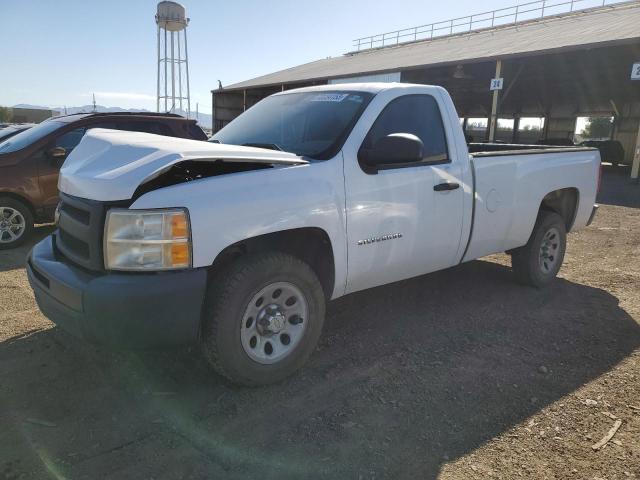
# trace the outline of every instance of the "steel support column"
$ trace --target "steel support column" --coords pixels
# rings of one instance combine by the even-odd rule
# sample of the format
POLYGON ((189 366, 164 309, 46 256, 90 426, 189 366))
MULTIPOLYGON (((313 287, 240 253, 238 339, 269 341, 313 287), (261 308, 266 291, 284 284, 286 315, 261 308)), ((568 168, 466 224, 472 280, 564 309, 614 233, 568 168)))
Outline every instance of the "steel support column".
POLYGON ((172 79, 171 86, 172 97, 171 112, 175 114, 175 60, 174 37, 174 33, 175 32, 171 31, 171 76, 172 79))
POLYGON ((190 87, 189 70, 188 53, 187 34, 187 30, 185 27, 184 32, 184 41, 185 63, 186 77, 187 99, 187 118, 191 118, 190 103, 190 87))
MULTIPOLYGON (((489 142, 494 142, 497 122, 499 93, 499 90, 494 90, 493 93, 492 105, 490 121, 489 130, 489 142)), ((494 78, 500 78, 502 66, 502 60, 497 60, 495 74, 494 78)))
POLYGON ((211 122, 212 128, 212 132, 216 133, 216 121, 217 117, 216 110, 216 94, 212 92, 212 124, 211 122))
POLYGON ((519 135, 520 119, 519 115, 514 117, 514 122, 512 134, 512 143, 518 143, 519 141, 519 135))
POLYGON ((631 173, 631 178, 636 180, 639 178, 640 168, 640 125, 639 125, 637 138, 636 139, 632 168, 631 173))
POLYGON ((157 31, 157 106, 156 110, 159 114, 160 110, 160 74, 161 70, 160 64, 161 66, 160 47, 160 27, 158 24, 157 31))

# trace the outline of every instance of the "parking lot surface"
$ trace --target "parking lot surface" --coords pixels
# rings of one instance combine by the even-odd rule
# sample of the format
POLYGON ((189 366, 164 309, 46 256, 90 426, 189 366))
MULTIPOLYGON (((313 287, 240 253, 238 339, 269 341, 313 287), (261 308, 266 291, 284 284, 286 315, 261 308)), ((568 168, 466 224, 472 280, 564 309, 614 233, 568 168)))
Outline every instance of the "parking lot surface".
MULTIPOLYGON (((199 358, 197 351, 113 352, 82 343, 53 326, 37 309, 25 275, 24 260, 30 246, 0 254, 0 478, 54 478, 58 479, 141 478, 353 478, 471 479, 476 478, 623 479, 640 477, 640 187, 628 184, 627 175, 611 170, 606 173, 600 200, 603 204, 592 227, 569 235, 567 256, 559 278, 547 289, 537 290, 514 284, 507 255, 497 255, 444 271, 349 296, 330 304, 322 343, 304 369, 278 385, 253 389, 233 387, 211 372, 199 358), (600 450, 592 448, 619 420, 623 422, 613 438, 600 450)), ((47 226, 38 228, 38 239, 52 231, 47 226)))

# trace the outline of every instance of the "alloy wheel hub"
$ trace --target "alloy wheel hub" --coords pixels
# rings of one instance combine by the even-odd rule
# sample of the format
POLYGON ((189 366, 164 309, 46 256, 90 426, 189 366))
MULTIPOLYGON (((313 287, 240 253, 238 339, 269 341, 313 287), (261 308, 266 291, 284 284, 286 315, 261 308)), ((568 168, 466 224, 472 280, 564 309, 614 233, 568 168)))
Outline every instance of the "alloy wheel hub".
POLYGON ((17 210, 11 207, 0 206, 0 243, 10 243, 16 241, 24 232, 26 227, 26 223, 23 215, 17 210))

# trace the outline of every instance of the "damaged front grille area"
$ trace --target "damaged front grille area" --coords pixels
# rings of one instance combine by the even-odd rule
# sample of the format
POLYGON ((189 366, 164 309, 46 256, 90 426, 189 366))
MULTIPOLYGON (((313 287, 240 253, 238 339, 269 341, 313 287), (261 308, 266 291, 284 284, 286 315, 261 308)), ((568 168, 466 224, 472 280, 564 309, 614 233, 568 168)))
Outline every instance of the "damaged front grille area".
POLYGON ((104 271, 104 262, 103 241, 106 213, 111 207, 128 208, 138 198, 148 192, 170 186, 215 176, 274 168, 279 162, 270 163, 245 161, 217 161, 185 160, 171 166, 152 179, 138 186, 130 200, 104 202, 86 199, 60 193, 58 228, 53 234, 55 250, 75 265, 91 271, 104 271))

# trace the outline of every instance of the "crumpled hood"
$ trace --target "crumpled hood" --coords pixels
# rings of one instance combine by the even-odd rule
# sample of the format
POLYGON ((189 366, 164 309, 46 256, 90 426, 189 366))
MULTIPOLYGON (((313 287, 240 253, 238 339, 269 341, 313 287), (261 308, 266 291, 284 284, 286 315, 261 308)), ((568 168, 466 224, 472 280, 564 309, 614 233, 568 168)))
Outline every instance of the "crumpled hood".
POLYGON ((203 141, 175 138, 145 133, 95 128, 88 131, 66 160, 60 171, 58 186, 59 190, 69 195, 101 201, 110 201, 131 199, 138 186, 161 174, 174 164, 187 160, 211 162, 215 161, 260 163, 290 165, 299 165, 309 163, 292 153, 257 148, 218 144, 203 141))

